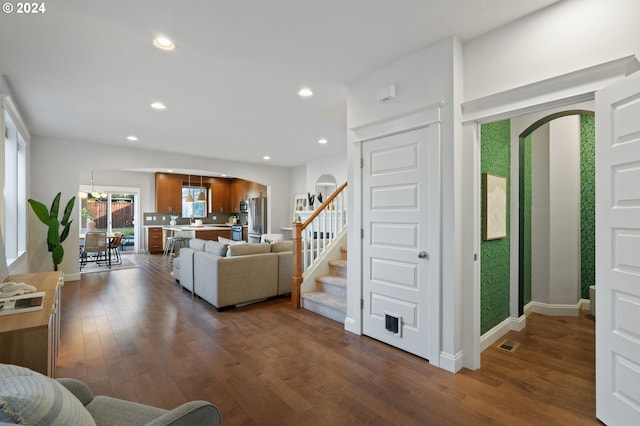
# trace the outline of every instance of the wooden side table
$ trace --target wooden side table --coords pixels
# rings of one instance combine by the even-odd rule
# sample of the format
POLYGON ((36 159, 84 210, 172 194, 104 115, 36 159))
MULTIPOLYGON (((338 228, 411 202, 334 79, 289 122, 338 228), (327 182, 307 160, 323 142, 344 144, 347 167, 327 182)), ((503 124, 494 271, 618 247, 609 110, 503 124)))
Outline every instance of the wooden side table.
POLYGON ((51 377, 55 377, 55 370, 60 340, 61 289, 64 283, 62 272, 45 272, 43 273, 31 273, 9 276, 5 281, 25 282, 46 293, 41 310, 35 311, 0 316, 0 362, 23 366, 51 377))

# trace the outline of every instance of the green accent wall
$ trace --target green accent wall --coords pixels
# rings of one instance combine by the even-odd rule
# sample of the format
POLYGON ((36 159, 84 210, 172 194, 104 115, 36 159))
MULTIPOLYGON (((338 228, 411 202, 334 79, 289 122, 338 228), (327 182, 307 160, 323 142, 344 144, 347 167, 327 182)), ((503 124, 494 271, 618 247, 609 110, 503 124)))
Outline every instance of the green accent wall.
POLYGON ((581 236, 581 297, 585 299, 589 299, 589 286, 595 284, 595 117, 592 115, 581 115, 580 120, 580 158, 581 168, 580 172, 581 200, 580 204, 581 236))
MULTIPOLYGON (((502 239, 481 242, 481 334, 485 333, 509 317, 510 291, 510 226, 507 222, 507 237, 502 239)), ((510 203, 510 120, 496 122, 482 125, 481 130, 481 173, 488 173, 507 177, 507 218, 510 217, 509 209, 510 203)), ((481 211, 485 211, 483 205, 481 211)))

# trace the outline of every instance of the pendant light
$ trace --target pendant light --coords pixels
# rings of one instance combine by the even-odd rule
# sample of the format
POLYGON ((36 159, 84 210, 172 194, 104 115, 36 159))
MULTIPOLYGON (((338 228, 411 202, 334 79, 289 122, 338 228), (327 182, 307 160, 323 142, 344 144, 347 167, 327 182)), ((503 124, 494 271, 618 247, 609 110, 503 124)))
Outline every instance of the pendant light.
POLYGON ((91 171, 91 189, 90 194, 95 198, 106 198, 107 196, 107 194, 103 192, 104 193, 100 193, 94 190, 94 180, 93 171, 91 171))
POLYGON ((185 198, 185 202, 189 203, 193 203, 194 201, 193 197, 190 190, 191 189, 190 182, 190 173, 189 175, 188 188, 189 188, 187 196, 185 198))
POLYGON ((197 201, 200 202, 205 202, 206 200, 206 198, 203 190, 202 181, 202 175, 201 178, 200 192, 197 197, 197 201))

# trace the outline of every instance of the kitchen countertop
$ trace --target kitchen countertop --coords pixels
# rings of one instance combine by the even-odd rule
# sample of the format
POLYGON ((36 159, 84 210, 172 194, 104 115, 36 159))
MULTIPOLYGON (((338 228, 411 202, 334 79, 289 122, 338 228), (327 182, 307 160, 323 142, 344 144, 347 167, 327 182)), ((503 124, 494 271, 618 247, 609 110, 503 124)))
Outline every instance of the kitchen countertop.
POLYGON ((176 225, 172 226, 168 225, 164 225, 163 228, 164 230, 181 231, 191 231, 214 230, 231 230, 231 225, 221 224, 203 224, 202 226, 182 225, 176 225))

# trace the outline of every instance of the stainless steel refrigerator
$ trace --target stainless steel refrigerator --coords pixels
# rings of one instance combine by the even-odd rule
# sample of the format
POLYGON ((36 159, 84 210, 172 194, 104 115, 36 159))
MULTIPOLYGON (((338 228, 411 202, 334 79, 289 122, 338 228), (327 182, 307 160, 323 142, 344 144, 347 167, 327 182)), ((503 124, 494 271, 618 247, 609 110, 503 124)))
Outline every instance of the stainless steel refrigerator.
POLYGON ((259 198, 251 198, 247 200, 248 206, 248 243, 256 243, 260 242, 262 234, 266 233, 267 225, 267 199, 263 197, 259 198))

